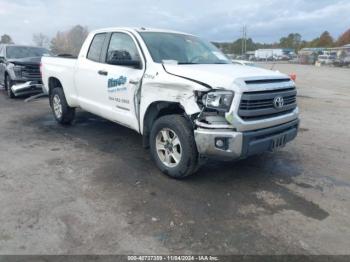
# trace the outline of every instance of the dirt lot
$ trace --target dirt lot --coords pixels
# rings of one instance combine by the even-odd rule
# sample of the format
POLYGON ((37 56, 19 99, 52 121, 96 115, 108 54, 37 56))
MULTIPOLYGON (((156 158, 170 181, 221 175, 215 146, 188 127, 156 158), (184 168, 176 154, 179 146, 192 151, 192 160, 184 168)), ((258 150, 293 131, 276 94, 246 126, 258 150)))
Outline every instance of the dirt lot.
POLYGON ((183 181, 172 180, 162 175, 153 164, 147 151, 141 147, 141 137, 133 131, 80 111, 76 123, 70 128, 59 127, 53 119, 46 98, 26 104, 22 99, 8 100, 2 90, 0 97, 0 254, 166 254, 170 253, 185 254, 193 253, 220 254, 349 254, 350 228, 350 70, 293 65, 276 65, 275 69, 288 73, 295 72, 298 76, 299 101, 302 121, 299 137, 280 152, 266 154, 235 163, 210 162, 191 178, 183 181))

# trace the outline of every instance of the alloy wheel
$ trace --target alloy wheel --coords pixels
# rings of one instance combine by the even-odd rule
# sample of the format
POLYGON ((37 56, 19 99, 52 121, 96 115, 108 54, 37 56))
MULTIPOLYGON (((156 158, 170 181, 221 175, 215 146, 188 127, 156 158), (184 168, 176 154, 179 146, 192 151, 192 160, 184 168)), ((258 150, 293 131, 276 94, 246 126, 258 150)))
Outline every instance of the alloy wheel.
POLYGON ((57 95, 56 94, 53 98, 53 109, 56 117, 59 119, 62 117, 62 106, 60 97, 57 95))
POLYGON ((156 137, 156 148, 158 156, 160 160, 165 166, 170 167, 172 168, 177 166, 180 162, 182 157, 182 148, 181 143, 178 136, 177 135, 174 131, 168 128, 164 128, 159 131, 159 132, 156 137))

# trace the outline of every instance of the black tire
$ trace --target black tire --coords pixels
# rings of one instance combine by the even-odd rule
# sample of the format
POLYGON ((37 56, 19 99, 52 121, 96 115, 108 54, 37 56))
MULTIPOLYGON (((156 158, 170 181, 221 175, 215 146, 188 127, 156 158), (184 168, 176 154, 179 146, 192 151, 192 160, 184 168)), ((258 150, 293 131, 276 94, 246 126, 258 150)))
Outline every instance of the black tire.
POLYGON ((152 157, 160 170, 165 174, 172 178, 181 179, 193 174, 197 170, 198 162, 198 154, 193 132, 193 128, 189 122, 184 116, 178 115, 168 115, 159 118, 155 122, 152 127, 150 138, 150 148, 152 157), (169 129, 175 132, 180 141, 181 149, 181 159, 175 167, 170 167, 165 165, 160 158, 156 148, 157 138, 158 134, 165 129, 169 129))
POLYGON ((50 105, 55 118, 57 122, 63 125, 70 125, 73 121, 75 117, 75 108, 70 107, 67 102, 64 94, 63 89, 58 87, 53 89, 50 95, 50 105), (58 98, 59 99, 59 103, 61 107, 61 114, 60 114, 55 111, 54 104, 54 100, 58 98))
POLYGON ((13 82, 10 76, 6 74, 5 77, 5 89, 7 92, 8 97, 11 99, 15 98, 15 96, 11 88, 13 86, 13 82))

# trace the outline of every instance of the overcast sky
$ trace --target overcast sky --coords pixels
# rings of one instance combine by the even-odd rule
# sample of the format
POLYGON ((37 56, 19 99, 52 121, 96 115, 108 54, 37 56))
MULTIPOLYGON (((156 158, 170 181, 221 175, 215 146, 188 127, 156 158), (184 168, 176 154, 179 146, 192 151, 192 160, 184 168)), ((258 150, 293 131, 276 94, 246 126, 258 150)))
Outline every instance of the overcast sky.
POLYGON ((318 36, 325 30, 330 31, 332 35, 336 37, 350 27, 350 0, 344 0, 196 0, 64 0, 0 0, 0 34, 9 33, 16 43, 31 44, 33 33, 44 33, 51 37, 59 30, 66 30, 74 25, 79 24, 86 26, 91 30, 103 27, 120 26, 137 26, 173 29, 192 33, 212 41, 230 41, 240 37, 242 25, 247 24, 248 28, 248 36, 259 42, 272 42, 291 32, 300 32, 305 40, 309 40, 318 36))

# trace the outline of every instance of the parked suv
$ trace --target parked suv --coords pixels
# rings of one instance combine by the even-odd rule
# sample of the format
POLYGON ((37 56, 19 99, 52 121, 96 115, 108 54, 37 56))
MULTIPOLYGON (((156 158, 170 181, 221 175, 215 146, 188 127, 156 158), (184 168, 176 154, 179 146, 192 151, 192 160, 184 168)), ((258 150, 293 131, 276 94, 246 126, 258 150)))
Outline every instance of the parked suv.
POLYGON ((3 85, 9 97, 13 98, 16 96, 39 93, 42 92, 42 83, 40 71, 40 65, 41 57, 45 54, 51 53, 46 48, 28 46, 12 45, 0 45, 0 84, 3 85))

